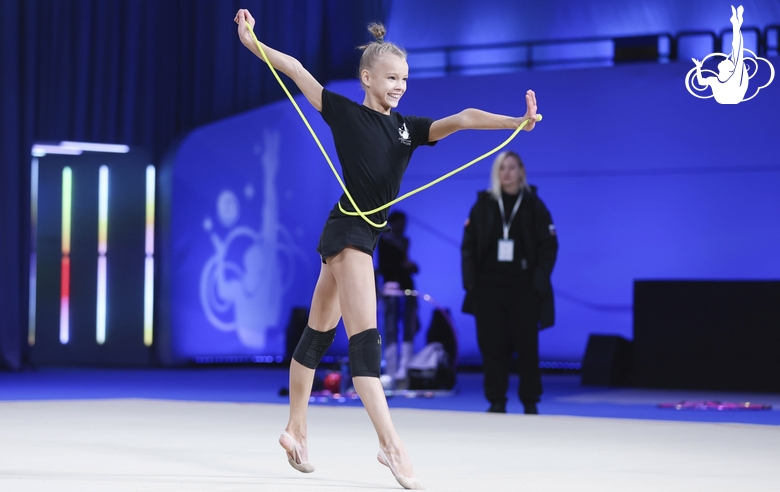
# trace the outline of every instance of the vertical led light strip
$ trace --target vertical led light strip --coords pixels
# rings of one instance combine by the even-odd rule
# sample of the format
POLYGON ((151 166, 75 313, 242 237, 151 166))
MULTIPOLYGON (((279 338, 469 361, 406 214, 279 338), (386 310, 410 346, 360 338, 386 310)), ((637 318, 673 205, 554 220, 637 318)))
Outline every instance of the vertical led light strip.
POLYGON ((107 251, 108 217, 109 173, 107 165, 102 165, 99 170, 99 193, 98 216, 98 241, 97 292, 96 333, 96 339, 98 344, 104 344, 106 340, 107 278, 107 261, 106 257, 107 251))
POLYGON ((155 185, 156 175, 154 166, 148 165, 146 169, 146 195, 145 248, 145 270, 144 293, 144 344, 151 347, 153 339, 153 312, 154 278, 154 227, 155 205, 155 185))
POLYGON ((67 344, 69 340, 69 308, 70 286, 70 273, 71 225, 72 199, 72 172, 71 168, 66 166, 63 170, 62 179, 62 247, 61 274, 61 292, 60 315, 60 343, 67 344))
POLYGON ((29 299, 28 322, 28 343, 31 347, 35 344, 36 332, 37 286, 37 233, 38 211, 38 185, 39 163, 38 158, 33 158, 31 168, 31 207, 30 211, 31 223, 31 246, 29 280, 29 299))

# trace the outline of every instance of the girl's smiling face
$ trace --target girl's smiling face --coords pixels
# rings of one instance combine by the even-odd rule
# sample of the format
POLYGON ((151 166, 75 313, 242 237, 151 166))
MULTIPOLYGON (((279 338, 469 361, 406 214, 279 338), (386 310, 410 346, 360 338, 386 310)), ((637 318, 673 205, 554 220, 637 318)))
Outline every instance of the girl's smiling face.
POLYGON ((361 80, 366 92, 365 106, 388 115, 392 108, 396 108, 405 91, 408 77, 408 64, 403 58, 392 54, 387 54, 379 59, 375 66, 368 69, 364 69, 361 74, 361 80))

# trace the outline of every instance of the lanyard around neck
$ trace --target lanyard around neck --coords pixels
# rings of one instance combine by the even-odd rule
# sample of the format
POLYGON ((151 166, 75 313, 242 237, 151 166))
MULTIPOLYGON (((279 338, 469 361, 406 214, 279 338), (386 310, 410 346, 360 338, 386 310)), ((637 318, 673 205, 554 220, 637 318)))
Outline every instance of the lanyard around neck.
POLYGON ((503 239, 506 240, 508 239, 508 234, 513 220, 518 210, 523 198, 523 193, 522 190, 516 201, 508 221, 505 218, 505 212, 503 202, 503 197, 499 198, 498 203, 501 214, 502 221, 503 235, 503 239))

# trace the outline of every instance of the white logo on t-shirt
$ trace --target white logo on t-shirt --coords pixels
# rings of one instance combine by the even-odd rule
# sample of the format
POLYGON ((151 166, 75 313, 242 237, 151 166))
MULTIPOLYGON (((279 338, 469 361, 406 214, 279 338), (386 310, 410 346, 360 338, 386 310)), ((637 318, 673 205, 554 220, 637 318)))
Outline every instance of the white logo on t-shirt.
POLYGON ((405 144, 407 145, 411 145, 411 142, 409 138, 410 136, 408 129, 407 130, 406 125, 404 122, 403 127, 399 128, 400 141, 405 144))

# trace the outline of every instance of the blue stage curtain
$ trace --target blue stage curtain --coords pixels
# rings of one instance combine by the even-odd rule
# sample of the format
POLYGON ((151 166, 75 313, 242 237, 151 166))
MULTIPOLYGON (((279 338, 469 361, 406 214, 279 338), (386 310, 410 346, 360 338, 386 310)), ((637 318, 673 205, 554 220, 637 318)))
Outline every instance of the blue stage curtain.
POLYGON ((23 239, 22 212, 24 194, 19 188, 24 185, 22 159, 25 136, 29 139, 29 124, 24 124, 22 117, 24 108, 19 99, 24 88, 20 83, 20 54, 16 47, 19 42, 18 15, 20 8, 19 2, 6 2, 0 8, 0 84, 0 307, 0 367, 19 367, 21 360, 22 312, 22 292, 24 284, 22 262, 23 239))
POLYGON ((390 9, 390 0, 16 0, 2 0, 0 9, 0 277, 0 366, 18 368, 22 364, 27 321, 29 228, 29 184, 30 146, 36 141, 73 140, 128 144, 148 148, 158 163, 166 149, 176 137, 198 126, 285 97, 266 66, 240 45, 233 17, 239 8, 248 8, 257 21, 255 32, 262 41, 299 59, 323 83, 356 75, 359 52, 354 48, 370 39, 365 26, 370 21, 384 21, 390 9))

